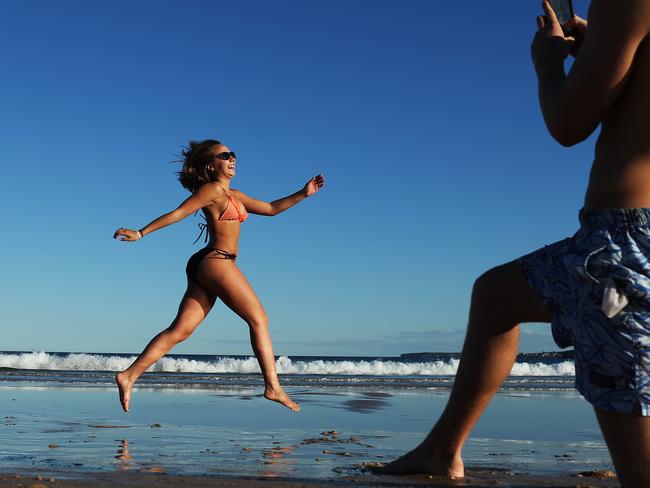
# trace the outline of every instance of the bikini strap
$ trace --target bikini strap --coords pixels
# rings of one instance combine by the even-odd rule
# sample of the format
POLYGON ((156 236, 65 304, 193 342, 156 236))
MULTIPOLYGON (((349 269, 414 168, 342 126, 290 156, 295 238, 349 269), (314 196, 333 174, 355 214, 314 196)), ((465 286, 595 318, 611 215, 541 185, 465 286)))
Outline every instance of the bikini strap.
POLYGON ((210 248, 212 251, 224 257, 224 259, 229 259, 235 261, 237 257, 237 255, 232 253, 229 253, 220 249, 214 248, 210 248))
MULTIPOLYGON (((208 228, 207 221, 206 222, 199 222, 198 225, 200 232, 193 244, 197 244, 195 243, 199 241, 205 230, 204 244, 205 242, 207 245, 209 234, 206 229, 208 228)), ((202 215, 201 216, 204 220, 205 221, 205 217, 206 216, 202 215)))

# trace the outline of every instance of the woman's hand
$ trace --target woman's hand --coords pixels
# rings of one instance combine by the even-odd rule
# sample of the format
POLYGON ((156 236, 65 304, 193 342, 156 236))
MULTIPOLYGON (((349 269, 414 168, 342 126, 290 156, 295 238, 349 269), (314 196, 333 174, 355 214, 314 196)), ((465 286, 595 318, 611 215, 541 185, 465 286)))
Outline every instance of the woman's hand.
POLYGON ((324 185, 325 181, 323 175, 317 175, 308 181, 304 186, 303 191, 306 197, 308 197, 314 194, 320 190, 324 185))
POLYGON ((128 229, 122 227, 115 231, 113 238, 118 239, 122 241, 137 241, 143 237, 141 231, 128 229))

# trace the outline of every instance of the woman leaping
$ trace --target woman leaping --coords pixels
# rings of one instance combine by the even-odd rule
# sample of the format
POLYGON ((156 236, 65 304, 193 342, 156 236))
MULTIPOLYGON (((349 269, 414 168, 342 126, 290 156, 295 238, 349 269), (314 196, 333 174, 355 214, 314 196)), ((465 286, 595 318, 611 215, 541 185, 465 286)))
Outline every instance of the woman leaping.
POLYGON ((249 325, 251 345, 260 366, 265 384, 265 398, 279 403, 297 412, 301 407, 289 398, 280 385, 275 368, 275 360, 268 328, 268 318, 254 291, 236 264, 240 227, 250 213, 270 216, 277 215, 317 192, 324 186, 324 179, 320 174, 309 180, 301 190, 287 197, 270 202, 260 201, 230 187, 231 179, 235 176, 236 154, 218 140, 205 140, 200 142, 192 142, 183 153, 183 167, 179 174, 180 183, 193 194, 176 209, 161 216, 139 230, 119 228, 113 237, 123 241, 135 241, 159 229, 179 221, 201 209, 206 219, 207 246, 190 257, 186 267, 187 289, 181 301, 177 315, 171 325, 153 338, 144 350, 128 368, 115 376, 123 409, 128 412, 132 387, 144 371, 180 342, 188 338, 208 314, 218 297, 249 325))

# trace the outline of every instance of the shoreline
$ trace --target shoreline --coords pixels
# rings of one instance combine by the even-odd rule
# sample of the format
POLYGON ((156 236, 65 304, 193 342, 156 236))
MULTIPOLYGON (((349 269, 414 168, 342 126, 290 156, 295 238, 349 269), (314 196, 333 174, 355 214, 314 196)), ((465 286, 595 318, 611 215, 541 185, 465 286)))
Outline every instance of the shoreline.
POLYGON ((494 486, 515 487, 555 487, 562 488, 587 486, 594 487, 619 487, 618 480, 612 472, 607 470, 582 474, 538 476, 517 474, 502 469, 476 468, 469 467, 465 478, 457 480, 441 477, 426 475, 393 476, 365 473, 333 479, 289 478, 280 477, 276 478, 246 476, 170 475, 163 473, 136 472, 132 473, 113 472, 109 473, 83 472, 50 472, 47 476, 26 472, 0 474, 0 487, 22 487, 41 488, 46 487, 79 488, 91 485, 95 488, 121 487, 128 488, 141 488, 153 486, 166 487, 202 488, 206 487, 255 488, 330 488, 352 486, 359 488, 373 487, 402 488, 409 486, 417 487, 422 486, 439 487, 461 486, 466 488, 494 486))

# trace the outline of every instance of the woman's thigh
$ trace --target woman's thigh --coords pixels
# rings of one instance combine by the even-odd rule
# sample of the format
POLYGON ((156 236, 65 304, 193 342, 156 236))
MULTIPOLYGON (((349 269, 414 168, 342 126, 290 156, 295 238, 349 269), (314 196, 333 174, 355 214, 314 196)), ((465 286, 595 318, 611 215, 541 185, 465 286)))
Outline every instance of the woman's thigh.
POLYGON ((179 314, 187 313, 205 316, 209 313, 216 300, 216 295, 198 283, 192 280, 188 280, 186 291, 179 306, 179 314))
POLYGON ((196 282, 188 280, 187 289, 180 303, 176 317, 171 328, 178 331, 182 331, 187 335, 191 334, 198 326, 208 314, 212 308, 216 300, 216 295, 196 282))
POLYGON ((266 321, 266 314, 260 301, 249 283, 234 261, 225 259, 207 257, 200 263, 197 274, 198 279, 202 286, 222 300, 227 306, 248 323, 266 321))

